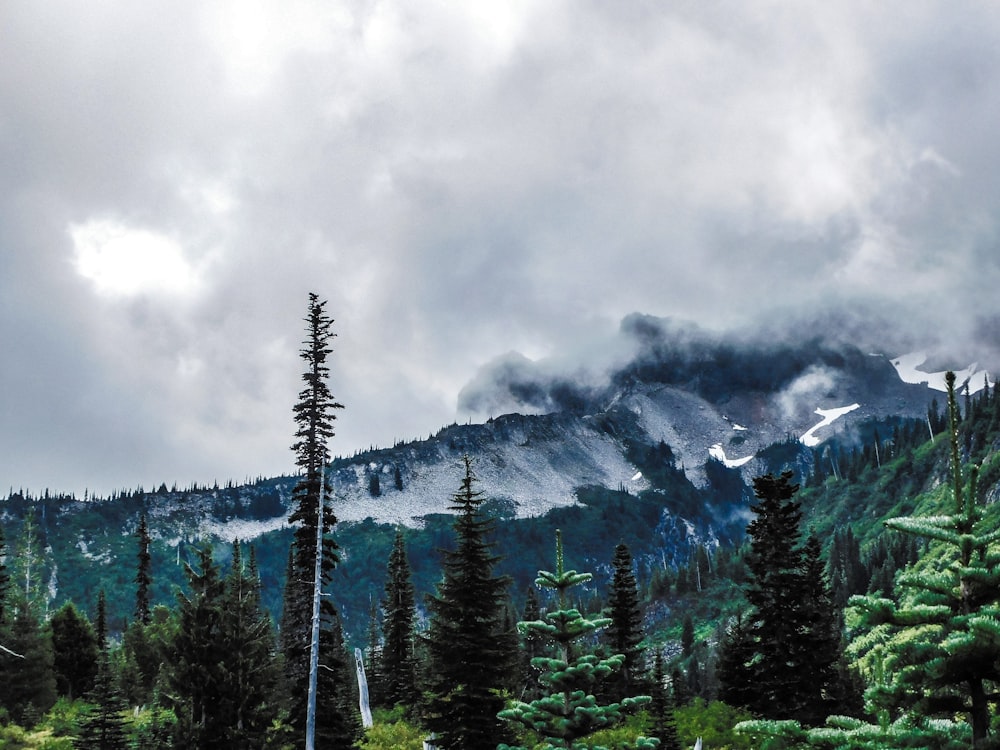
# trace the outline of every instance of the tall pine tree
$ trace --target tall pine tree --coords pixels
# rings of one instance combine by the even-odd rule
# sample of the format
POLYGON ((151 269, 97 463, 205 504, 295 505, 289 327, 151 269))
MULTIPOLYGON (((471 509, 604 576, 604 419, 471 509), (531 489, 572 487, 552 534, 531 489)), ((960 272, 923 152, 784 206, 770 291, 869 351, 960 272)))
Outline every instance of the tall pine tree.
POLYGON ((443 579, 437 586, 437 594, 427 597, 431 620, 427 636, 431 697, 427 706, 425 724, 436 734, 435 745, 446 750, 492 750, 508 736, 508 728, 496 716, 505 703, 497 688, 505 683, 513 663, 515 645, 504 629, 504 608, 507 580, 492 573, 499 558, 492 552, 493 545, 489 540, 494 524, 480 512, 484 494, 475 488, 476 479, 470 458, 466 455, 461 489, 453 496, 450 508, 457 514, 454 523, 456 548, 444 552, 443 579))
POLYGON ((136 585, 136 593, 134 615, 137 622, 147 626, 150 622, 151 610, 150 600, 151 574, 151 556, 150 551, 151 541, 145 512, 140 517, 136 535, 138 544, 137 563, 137 571, 134 581, 136 585))
POLYGON ((417 702, 416 667, 414 651, 414 629, 415 607, 414 590, 402 532, 398 529, 388 563, 388 572, 385 590, 386 597, 383 609, 383 633, 384 641, 381 658, 381 680, 380 685, 384 702, 390 706, 401 704, 409 708, 414 708, 417 702))
POLYGON ((611 621, 606 631, 606 640, 612 652, 624 655, 624 663, 609 686, 613 698, 618 699, 643 693, 647 687, 644 677, 646 671, 641 644, 644 636, 642 626, 642 614, 631 552, 626 544, 620 542, 616 547, 612 562, 613 572, 608 601, 608 615, 611 621))
MULTIPOLYGON (((306 323, 306 337, 299 355, 307 363, 301 378, 305 384, 293 409, 297 429, 292 447, 300 473, 293 497, 294 506, 290 521, 296 524, 286 585, 282 625, 282 641, 290 699, 290 719, 293 726, 307 735, 307 747, 312 747, 313 734, 325 734, 324 725, 333 728, 340 724, 332 697, 336 692, 328 670, 317 669, 317 662, 328 664, 340 656, 329 651, 333 639, 315 631, 334 626, 336 613, 330 599, 318 596, 330 582, 337 559, 336 546, 329 533, 336 522, 330 503, 331 488, 326 471, 329 458, 327 443, 334 434, 335 410, 343 408, 334 398, 328 386, 333 321, 326 312, 325 304, 316 294, 310 294, 306 323), (322 653, 315 659, 315 646, 322 653)), ((337 739, 346 746, 350 744, 351 737, 337 739)))

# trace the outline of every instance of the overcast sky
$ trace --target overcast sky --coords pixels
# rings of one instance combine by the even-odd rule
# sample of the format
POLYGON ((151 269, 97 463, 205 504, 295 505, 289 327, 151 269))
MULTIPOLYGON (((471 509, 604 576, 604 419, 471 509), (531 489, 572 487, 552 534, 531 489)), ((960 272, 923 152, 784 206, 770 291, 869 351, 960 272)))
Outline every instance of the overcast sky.
POLYGON ((458 394, 484 364, 509 352, 570 362, 603 356, 622 317, 633 311, 686 318, 717 329, 816 307, 883 309, 900 329, 998 344, 1000 277, 1000 7, 990 2, 589 2, 582 0, 283 2, 28 2, 0 3, 0 489, 109 492, 117 488, 269 476, 293 471, 291 408, 300 388, 298 351, 309 290, 327 299, 336 330, 332 390, 342 403, 334 454, 425 435, 458 418, 458 394))

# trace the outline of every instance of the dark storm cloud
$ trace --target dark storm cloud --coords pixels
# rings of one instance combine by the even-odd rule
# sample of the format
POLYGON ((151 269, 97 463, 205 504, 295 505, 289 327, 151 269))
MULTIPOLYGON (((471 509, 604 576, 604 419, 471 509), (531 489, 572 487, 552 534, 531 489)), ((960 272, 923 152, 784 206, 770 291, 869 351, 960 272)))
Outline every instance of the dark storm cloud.
POLYGON ((307 291, 327 297, 335 319, 334 393, 344 403, 334 453, 424 435, 456 417, 457 396, 467 382, 462 407, 493 410, 490 360, 518 350, 535 365, 511 357, 494 383, 511 394, 509 375, 551 383, 581 379, 587 393, 630 349, 613 331, 631 311, 697 321, 710 329, 780 327, 791 317, 819 328, 882 326, 893 341, 974 349, 975 337, 989 340, 1000 276, 998 158, 993 128, 1000 111, 1000 17, 986 4, 962 12, 940 3, 752 5, 563 3, 445 4, 289 2, 278 7, 221 2, 142 5, 6 4, 0 11, 5 63, 0 69, 0 331, 4 346, 1 481, 18 486, 106 490, 136 483, 207 481, 290 470, 290 407, 299 388, 297 351, 307 291), (80 252, 118 234, 166 271, 132 283, 84 268, 80 252))

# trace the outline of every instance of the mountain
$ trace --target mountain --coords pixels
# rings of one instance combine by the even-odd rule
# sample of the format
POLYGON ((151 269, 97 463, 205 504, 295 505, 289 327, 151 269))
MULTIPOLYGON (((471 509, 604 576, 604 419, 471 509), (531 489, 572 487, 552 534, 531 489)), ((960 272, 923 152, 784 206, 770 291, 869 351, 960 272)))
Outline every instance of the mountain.
MULTIPOLYGON (((549 375, 525 360, 505 358, 493 364, 494 374, 482 375, 475 389, 462 393, 468 409, 486 402, 516 406, 522 411, 491 418, 480 424, 452 425, 425 440, 367 452, 334 461, 338 516, 343 520, 413 524, 428 513, 440 511, 453 488, 456 462, 465 452, 473 457, 482 488, 488 495, 508 501, 518 517, 532 517, 575 502, 578 488, 595 485, 638 493, 653 488, 639 457, 640 448, 666 443, 694 486, 707 487, 706 464, 711 457, 740 470, 745 480, 771 468, 762 450, 792 438, 802 439, 803 460, 810 461, 808 449, 835 435, 842 444, 861 440, 859 426, 893 418, 925 418, 934 394, 924 383, 904 382, 893 359, 883 354, 864 353, 851 344, 813 339, 800 343, 743 342, 705 332, 697 327, 633 315, 623 323, 623 329, 638 345, 631 360, 607 373, 604 383, 583 386, 567 378, 549 375)), ((904 358, 907 375, 913 380, 913 358, 904 358)))
MULTIPOLYGON (((567 371, 510 354, 486 366, 461 394, 461 405, 468 413, 509 409, 479 421, 446 426, 430 437, 334 459, 331 468, 342 560, 333 589, 350 637, 363 639, 370 599, 380 596, 395 524, 406 525, 417 592, 431 591, 440 574, 438 550, 450 543, 449 499, 459 486, 461 456, 471 455, 490 512, 498 519, 497 542, 505 557, 501 570, 512 577, 515 605, 537 569, 547 563, 555 527, 565 530, 568 564, 596 572, 594 591, 598 591, 616 542, 627 541, 637 562, 640 580, 647 584, 662 570, 684 566, 699 549, 721 549, 740 542, 748 515, 751 477, 792 467, 802 479, 837 471, 842 460, 902 431, 917 433, 937 410, 934 373, 923 380, 918 356, 866 351, 844 338, 717 334, 686 323, 634 315, 622 322, 618 348, 599 369, 567 371)), ((106 588, 113 626, 130 617, 135 530, 140 512, 147 515, 154 540, 154 599, 170 603, 185 561, 198 544, 211 543, 223 561, 232 540, 253 540, 264 581, 264 600, 277 617, 291 532, 286 523, 294 477, 277 477, 236 485, 128 492, 104 499, 9 494, 0 517, 12 548, 24 515, 34 512, 47 550, 46 577, 53 606, 68 598, 90 610, 100 587, 106 588)), ((985 377, 972 366, 967 372, 970 393, 981 387, 985 377)))

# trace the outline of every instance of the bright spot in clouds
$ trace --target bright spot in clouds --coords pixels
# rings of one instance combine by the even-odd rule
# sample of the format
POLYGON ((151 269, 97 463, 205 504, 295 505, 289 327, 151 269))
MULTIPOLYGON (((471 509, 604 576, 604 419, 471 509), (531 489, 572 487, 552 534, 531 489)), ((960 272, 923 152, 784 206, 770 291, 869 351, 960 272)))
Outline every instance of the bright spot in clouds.
POLYGON ((162 235, 143 229, 135 229, 110 221, 100 220, 72 226, 68 229, 74 245, 76 271, 93 283, 99 292, 114 295, 128 296, 150 292, 183 293, 192 292, 198 281, 195 271, 187 261, 180 246, 174 241, 162 235))

